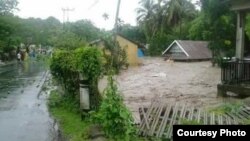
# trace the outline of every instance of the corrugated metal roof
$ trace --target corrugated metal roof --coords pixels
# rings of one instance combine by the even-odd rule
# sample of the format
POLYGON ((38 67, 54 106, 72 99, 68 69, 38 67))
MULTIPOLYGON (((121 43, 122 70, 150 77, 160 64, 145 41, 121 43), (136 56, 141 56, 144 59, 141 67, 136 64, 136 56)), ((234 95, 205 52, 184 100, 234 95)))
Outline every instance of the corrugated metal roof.
POLYGON ((210 49, 208 47, 208 42, 206 41, 195 41, 181 40, 177 40, 177 41, 188 54, 189 54, 188 59, 210 59, 212 58, 212 54, 210 49))
POLYGON ((186 55, 186 59, 188 60, 203 59, 210 59, 212 58, 212 54, 210 49, 208 47, 208 42, 206 41, 199 41, 183 40, 175 40, 164 52, 163 54, 166 54, 174 44, 177 44, 183 51, 186 55))

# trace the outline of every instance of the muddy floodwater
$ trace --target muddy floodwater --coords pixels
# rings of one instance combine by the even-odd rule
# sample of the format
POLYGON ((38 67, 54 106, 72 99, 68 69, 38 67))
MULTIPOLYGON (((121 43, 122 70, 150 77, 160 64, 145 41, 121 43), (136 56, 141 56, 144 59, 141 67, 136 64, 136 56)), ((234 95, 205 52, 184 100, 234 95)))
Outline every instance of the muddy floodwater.
POLYGON ((119 88, 123 95, 126 104, 131 110, 134 114, 134 117, 139 121, 138 107, 142 106, 146 106, 150 104, 151 100, 155 98, 159 98, 163 101, 167 103, 173 103, 179 102, 187 105, 198 106, 214 106, 222 102, 223 99, 217 98, 217 86, 220 82, 220 76, 221 72, 219 67, 212 67, 211 62, 207 61, 203 62, 171 62, 163 61, 163 58, 145 58, 141 61, 144 63, 140 66, 136 67, 132 67, 129 69, 121 72, 117 79, 119 86, 119 88))
POLYGON ((45 80, 47 72, 46 68, 43 64, 33 61, 22 63, 15 63, 8 65, 0 66, 0 140, 3 141, 50 141, 54 140, 53 129, 53 122, 49 115, 46 104, 46 95, 40 93, 42 85, 45 80))

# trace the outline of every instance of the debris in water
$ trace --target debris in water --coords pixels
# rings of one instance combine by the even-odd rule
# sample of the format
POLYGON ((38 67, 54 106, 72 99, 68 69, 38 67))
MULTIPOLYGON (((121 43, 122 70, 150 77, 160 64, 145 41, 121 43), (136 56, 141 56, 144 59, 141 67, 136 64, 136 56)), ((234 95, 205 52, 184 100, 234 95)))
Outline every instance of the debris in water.
POLYGON ((167 76, 166 73, 156 73, 158 74, 153 74, 152 77, 166 77, 167 76))

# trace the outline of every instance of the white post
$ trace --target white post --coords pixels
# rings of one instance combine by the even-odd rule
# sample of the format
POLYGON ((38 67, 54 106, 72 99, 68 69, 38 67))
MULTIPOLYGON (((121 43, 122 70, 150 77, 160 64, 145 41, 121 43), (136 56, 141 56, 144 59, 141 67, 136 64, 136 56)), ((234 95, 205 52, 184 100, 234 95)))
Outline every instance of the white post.
POLYGON ((236 58, 240 60, 243 60, 244 58, 244 54, 245 38, 245 29, 244 31, 245 27, 244 29, 245 25, 245 13, 240 11, 238 11, 237 16, 237 29, 236 44, 236 58))
POLYGON ((90 100, 89 89, 87 85, 81 84, 80 85, 80 109, 83 110, 90 110, 90 100))
POLYGON ((239 60, 239 63, 236 69, 238 69, 238 71, 234 72, 237 76, 237 79, 241 79, 243 75, 243 65, 241 64, 244 58, 244 52, 245 48, 244 50, 245 44, 245 19, 246 15, 244 11, 238 11, 237 16, 237 27, 236 44, 236 59, 239 60))

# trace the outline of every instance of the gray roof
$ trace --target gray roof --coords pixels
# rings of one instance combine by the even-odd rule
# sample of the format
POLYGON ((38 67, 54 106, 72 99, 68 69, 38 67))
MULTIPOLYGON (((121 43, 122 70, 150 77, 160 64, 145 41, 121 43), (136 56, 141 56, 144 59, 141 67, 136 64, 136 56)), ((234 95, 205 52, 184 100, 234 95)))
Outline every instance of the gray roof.
POLYGON ((250 1, 248 0, 231 0, 231 10, 240 11, 250 11, 250 1))
POLYGON ((175 44, 177 44, 185 54, 186 55, 186 59, 210 59, 212 58, 212 54, 210 49, 208 47, 208 42, 206 41, 199 41, 183 40, 175 40, 163 53, 163 55, 167 53, 171 47, 175 44))

